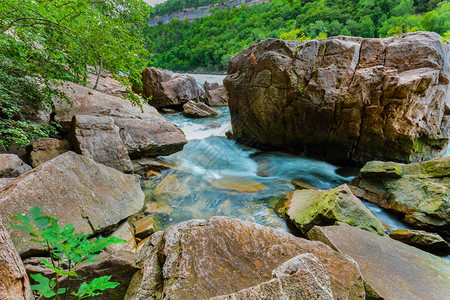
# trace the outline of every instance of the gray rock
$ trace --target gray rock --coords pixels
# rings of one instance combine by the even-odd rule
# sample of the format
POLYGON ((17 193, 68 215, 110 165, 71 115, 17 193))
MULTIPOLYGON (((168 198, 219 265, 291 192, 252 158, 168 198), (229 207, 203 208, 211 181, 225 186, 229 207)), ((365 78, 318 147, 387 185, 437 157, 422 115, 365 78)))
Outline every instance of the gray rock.
POLYGON ((183 74, 177 74, 166 70, 150 67, 142 71, 143 94, 144 98, 149 98, 149 104, 159 109, 160 108, 181 105, 191 100, 198 101, 203 101, 206 97, 205 92, 201 86, 196 83, 195 79, 191 76, 183 74))
POLYGON ((74 101, 72 106, 66 103, 55 102, 55 121, 61 125, 63 131, 68 131, 71 125, 73 115, 108 116, 113 117, 115 125, 119 127, 121 137, 128 151, 131 158, 137 158, 143 156, 150 156, 169 155, 175 152, 182 150, 187 141, 182 131, 174 124, 170 122, 149 105, 144 103, 141 108, 137 106, 132 106, 130 101, 95 91, 89 89, 72 83, 68 83, 68 87, 60 88, 74 101))
POLYGON ((349 160, 363 163, 372 160, 388 160, 406 162, 417 162, 444 155, 449 141, 450 100, 449 84, 450 74, 450 44, 444 46, 439 35, 431 32, 415 32, 382 39, 347 37, 334 37, 323 40, 312 40, 303 42, 268 39, 250 47, 231 58, 224 83, 228 94, 234 137, 241 142, 267 148, 283 149, 312 155, 335 161, 349 160))
POLYGON ((132 163, 128 155, 128 152, 120 136, 119 129, 114 123, 114 120, 110 117, 98 117, 83 115, 75 115, 72 120, 71 128, 69 132, 69 139, 73 146, 75 152, 90 158, 97 162, 116 169, 125 173, 133 173, 133 168, 132 163))
POLYGON ((188 117, 195 118, 203 118, 210 117, 214 116, 218 114, 218 112, 207 105, 203 103, 199 102, 189 101, 183 105, 184 115, 188 117))
MULTIPOLYGON (((62 226, 68 223, 73 224, 77 230, 86 234, 103 232, 114 226, 124 219, 140 211, 143 207, 145 198, 140 186, 139 178, 135 175, 126 175, 116 170, 97 163, 90 159, 72 152, 67 152, 43 164, 17 179, 0 193, 0 215, 9 225, 11 216, 22 213, 27 213, 31 207, 38 206, 42 208, 43 213, 56 217, 62 226)), ((37 251, 41 248, 30 242, 28 234, 9 227, 10 235, 20 254, 27 256, 37 251)))
POLYGON ((385 235, 384 237, 341 223, 339 226, 315 227, 309 232, 308 237, 313 240, 321 241, 345 255, 354 259, 358 264, 364 279, 369 299, 447 299, 450 294, 450 261, 441 258, 394 240, 385 235))
POLYGON ((14 181, 17 178, 0 178, 0 191, 7 187, 10 183, 14 181))
POLYGON ((0 154, 0 178, 14 178, 19 176, 31 170, 32 168, 21 160, 17 155, 13 154, 0 154))
POLYGON ((214 107, 215 106, 228 106, 228 96, 224 86, 217 83, 210 83, 206 81, 203 86, 204 89, 206 94, 206 99, 205 103, 210 106, 214 107))

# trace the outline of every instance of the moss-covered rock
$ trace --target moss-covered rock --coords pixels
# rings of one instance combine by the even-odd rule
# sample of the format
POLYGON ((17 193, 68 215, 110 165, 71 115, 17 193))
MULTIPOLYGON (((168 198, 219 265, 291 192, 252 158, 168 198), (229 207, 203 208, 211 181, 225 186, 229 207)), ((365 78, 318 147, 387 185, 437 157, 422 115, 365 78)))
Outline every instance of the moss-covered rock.
POLYGON ((404 215, 405 221, 430 231, 436 231, 445 236, 450 236, 450 157, 444 157, 425 162, 405 165, 391 162, 369 162, 362 168, 360 176, 356 181, 358 185, 364 192, 361 196, 366 200, 376 204, 384 208, 396 211, 404 215))
POLYGON ((435 233, 430 233, 425 231, 419 230, 398 229, 390 233, 389 236, 394 239, 404 243, 415 247, 435 254, 442 255, 450 254, 450 244, 443 239, 442 237, 435 233))
POLYGON ((383 235, 384 231, 383 226, 358 198, 353 195, 348 186, 345 184, 331 190, 299 190, 289 193, 286 201, 279 206, 278 211, 285 219, 293 223, 306 235, 311 228, 316 225, 332 225, 337 221, 343 222, 356 227, 383 235))

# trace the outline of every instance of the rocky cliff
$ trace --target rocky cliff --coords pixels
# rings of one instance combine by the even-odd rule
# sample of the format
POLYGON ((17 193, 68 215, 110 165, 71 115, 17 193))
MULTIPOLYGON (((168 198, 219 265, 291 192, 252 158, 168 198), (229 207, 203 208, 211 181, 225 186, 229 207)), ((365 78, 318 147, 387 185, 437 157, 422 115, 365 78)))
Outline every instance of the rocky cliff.
POLYGON ((450 93, 449 89, 450 67, 450 45, 444 45, 436 33, 416 32, 382 39, 366 39, 343 36, 303 42, 268 39, 248 48, 231 58, 224 83, 228 93, 234 135, 238 141, 270 149, 281 149, 315 156, 334 161, 355 161, 360 163, 375 159, 408 162, 422 161, 444 154, 449 140, 450 93))

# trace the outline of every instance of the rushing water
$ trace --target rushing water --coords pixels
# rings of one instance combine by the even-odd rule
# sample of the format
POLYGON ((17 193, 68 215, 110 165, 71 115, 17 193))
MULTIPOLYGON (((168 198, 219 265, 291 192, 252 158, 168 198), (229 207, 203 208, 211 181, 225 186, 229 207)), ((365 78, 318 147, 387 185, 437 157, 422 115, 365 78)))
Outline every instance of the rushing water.
MULTIPOLYGON (((222 215, 250 221, 288 231, 286 223, 274 212, 274 207, 278 200, 294 189, 291 180, 298 181, 320 189, 330 189, 352 180, 356 174, 325 162, 279 152, 262 152, 256 149, 241 145, 225 137, 225 133, 231 129, 229 109, 225 108, 215 108, 220 112, 217 117, 202 119, 188 119, 180 113, 165 115, 168 119, 178 125, 184 132, 189 142, 183 150, 163 159, 174 165, 173 169, 162 171, 161 175, 143 183, 147 202, 152 203, 154 209, 157 205, 161 210, 160 221, 163 228, 179 222, 195 218, 206 219, 214 215, 222 215)), ((394 229, 408 227, 395 216, 369 203, 365 203, 379 220, 394 229)), ((212 81, 222 82, 224 76, 195 75, 197 82, 212 81)))

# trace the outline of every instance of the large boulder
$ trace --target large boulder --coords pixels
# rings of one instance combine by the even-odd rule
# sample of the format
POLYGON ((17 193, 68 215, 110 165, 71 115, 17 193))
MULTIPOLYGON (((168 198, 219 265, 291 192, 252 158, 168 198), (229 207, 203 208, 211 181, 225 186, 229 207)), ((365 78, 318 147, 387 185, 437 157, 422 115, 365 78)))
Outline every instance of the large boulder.
POLYGON ((228 96, 224 86, 219 84, 215 82, 211 83, 205 81, 203 87, 205 91, 206 95, 206 99, 205 103, 209 105, 210 106, 228 106, 228 96))
POLYGON ((234 137, 241 142, 267 148, 273 148, 305 153, 335 161, 349 160, 361 163, 376 159, 409 162, 421 161, 445 154, 449 139, 450 94, 449 90, 450 66, 450 44, 444 45, 438 34, 429 32, 415 32, 387 38, 334 37, 323 40, 314 40, 302 42, 268 39, 246 49, 230 59, 224 84, 228 92, 234 137))
POLYGON ((450 294, 450 261, 441 258, 394 240, 386 236, 380 236, 342 223, 338 225, 325 227, 316 226, 308 233, 309 239, 321 241, 340 252, 352 258, 359 264, 368 293, 369 299, 447 299, 450 294))
POLYGON ((274 279, 260 284, 256 286, 245 289, 233 294, 211 298, 210 300, 242 300, 265 299, 281 300, 298 299, 312 299, 329 300, 334 299, 331 289, 331 284, 327 272, 314 255, 310 253, 306 253, 295 257, 289 260, 271 272, 274 279))
POLYGON ((0 178, 13 178, 18 177, 18 176, 31 170, 32 168, 21 160, 17 155, 13 154, 0 154, 0 178))
POLYGON ((184 115, 188 117, 195 118, 203 118, 215 116, 219 113, 218 112, 212 108, 205 104, 200 102, 196 102, 191 100, 187 102, 183 105, 183 107, 184 115))
POLYGON ((319 190, 307 189, 294 191, 289 193, 286 200, 278 206, 278 211, 282 217, 290 221, 306 235, 310 229, 316 225, 332 225, 337 221, 343 222, 356 227, 383 235, 384 231, 383 226, 370 211, 364 205, 359 199, 354 196, 348 186, 345 184, 331 190, 319 190))
MULTIPOLYGON (((127 175, 112 168, 97 163, 90 159, 72 152, 67 152, 43 164, 18 178, 7 186, 0 194, 0 216, 6 222, 11 222, 10 217, 17 214, 26 213, 33 206, 40 206, 44 213, 55 217, 63 224, 72 223, 78 231, 88 234, 102 232, 109 229, 117 224, 122 220, 140 211, 144 205, 144 195, 141 189, 138 175, 127 175)), ((30 237, 24 232, 9 227, 10 235, 16 247, 21 254, 26 256, 39 249, 29 241, 30 237)))
POLYGON ((357 265, 351 260, 321 243, 312 242, 275 229, 247 222, 220 217, 213 217, 209 221, 199 220, 192 220, 169 227, 163 232, 154 233, 140 253, 139 263, 143 270, 136 273, 131 283, 125 299, 207 299, 212 297, 234 293, 270 280, 272 276, 272 271, 290 259, 302 254, 312 254, 317 258, 318 264, 328 274, 333 295, 337 299, 364 299, 365 292, 357 265))
POLYGON ((52 138, 45 138, 41 139, 33 140, 27 148, 27 152, 29 152, 29 159, 32 166, 36 167, 47 161, 52 159, 66 152, 71 150, 71 146, 67 140, 60 140, 52 138))
POLYGON ((142 92, 144 98, 149 98, 149 103, 153 106, 159 109, 159 108, 182 105, 190 100, 199 101, 203 101, 205 98, 205 92, 201 86, 196 83, 195 79, 191 76, 183 74, 177 74, 166 70, 150 67, 142 71, 142 85, 143 83, 142 92))
POLYGON ((28 277, 21 259, 10 238, 6 229, 2 223, 1 217, 0 219, 0 299, 7 300, 29 300, 34 299, 31 292, 28 277))
POLYGON ((90 158, 97 162, 126 173, 133 173, 133 166, 128 154, 128 152, 120 136, 119 127, 114 124, 114 120, 110 117, 99 117, 83 115, 74 115, 71 128, 69 132, 69 139, 73 146, 75 152, 90 158))
POLYGON ((117 97, 98 92, 73 83, 68 83, 66 87, 61 88, 73 101, 72 105, 64 102, 55 102, 55 121, 61 125, 63 131, 69 131, 72 119, 74 115, 109 116, 114 119, 114 124, 119 127, 121 137, 131 158, 137 158, 143 156, 150 156, 169 155, 175 152, 182 150, 187 141, 182 131, 174 124, 170 122, 158 113, 156 109, 147 104, 143 103, 142 108, 138 106, 133 106, 130 101, 117 97))
POLYGON ((384 208, 396 211, 404 216, 405 221, 429 231, 436 231, 447 237, 450 236, 450 157, 437 158, 427 162, 403 165, 391 162, 383 162, 375 161, 367 163, 360 171, 360 177, 354 182, 361 188, 354 190, 357 196, 384 208))

